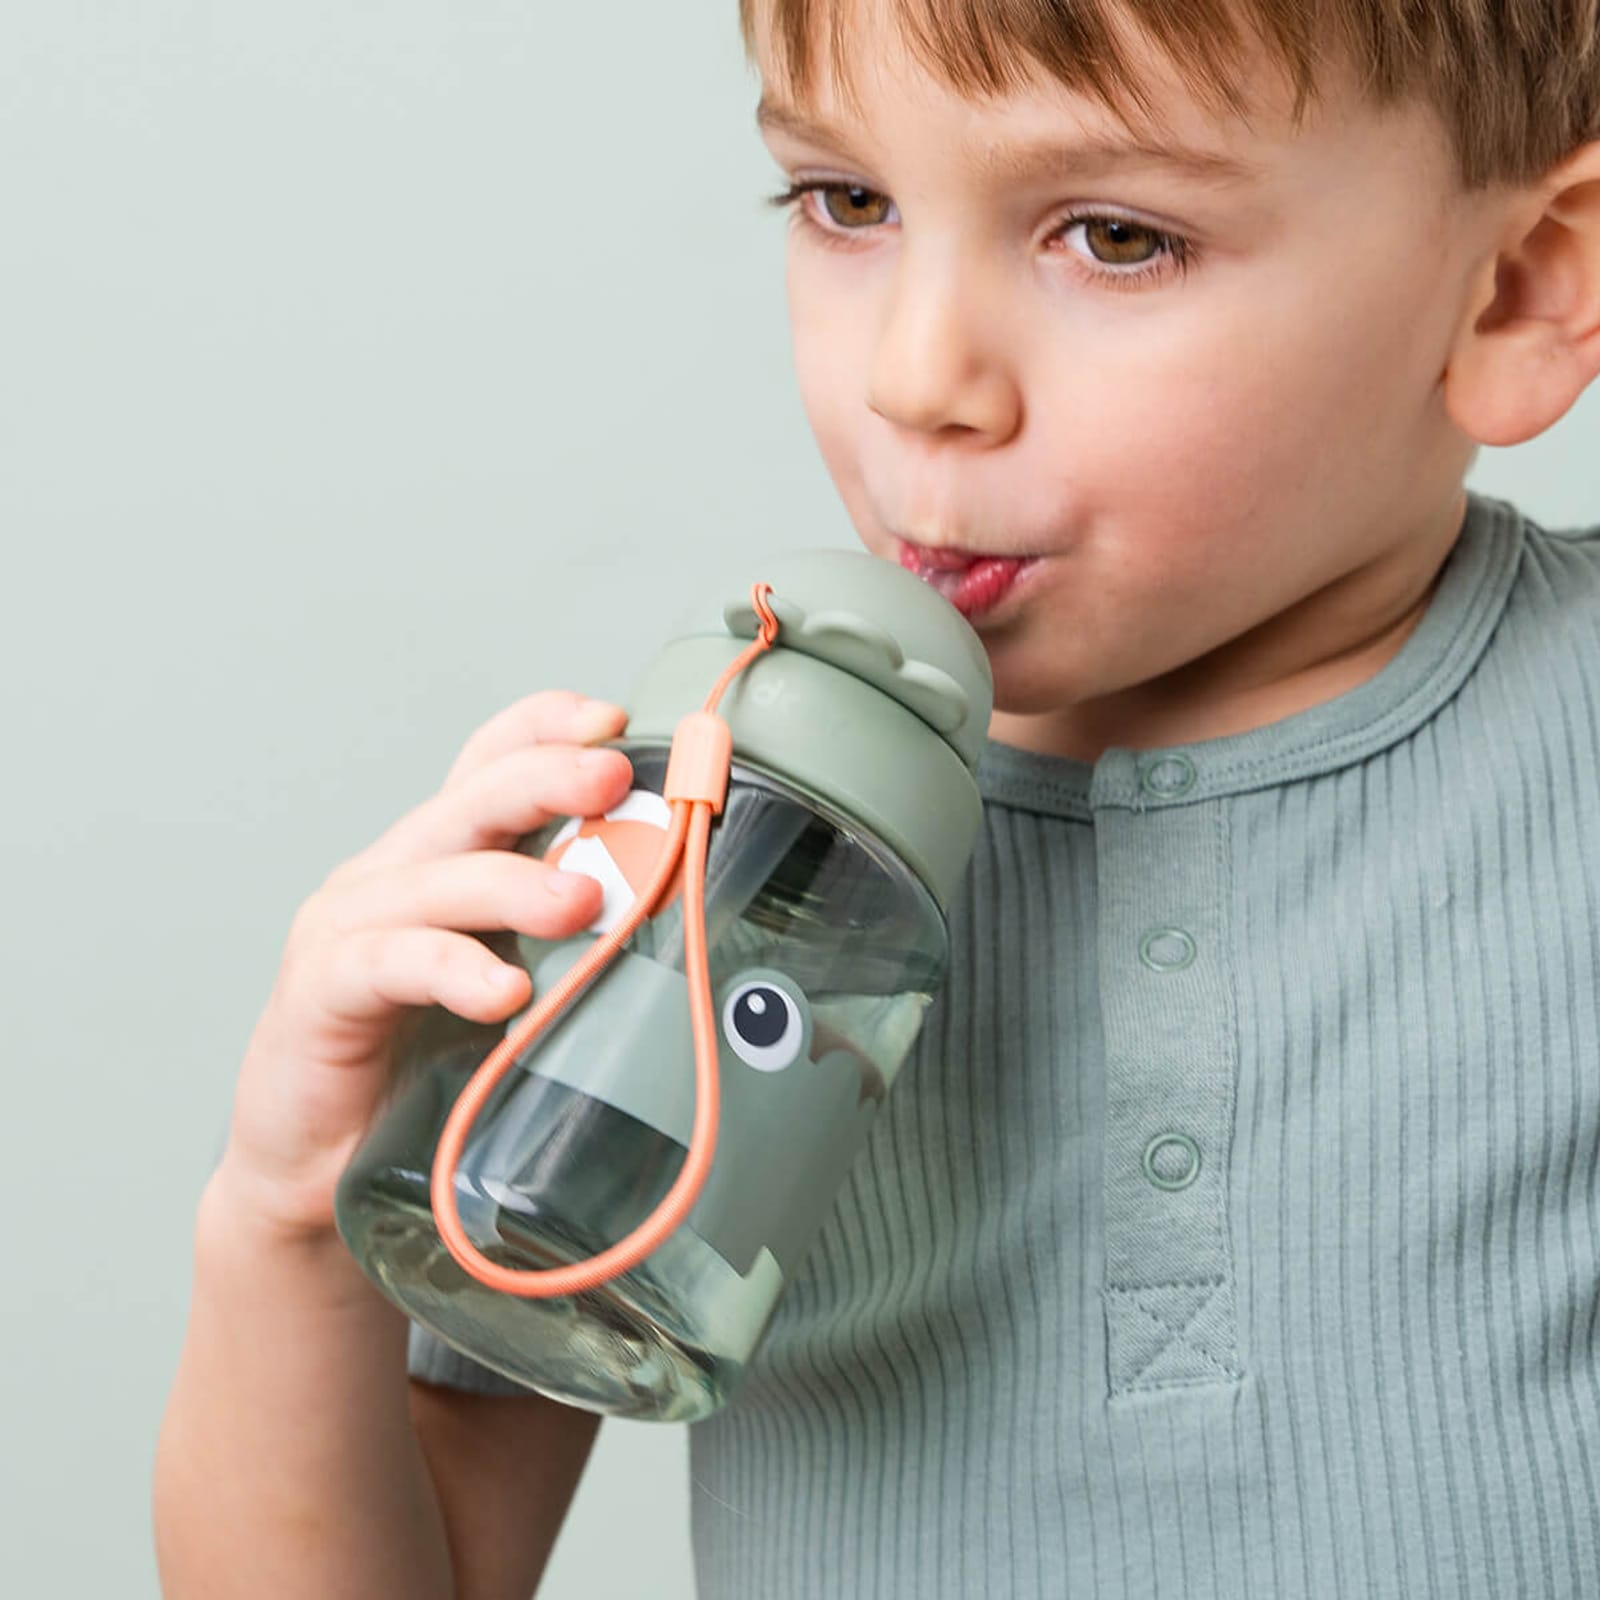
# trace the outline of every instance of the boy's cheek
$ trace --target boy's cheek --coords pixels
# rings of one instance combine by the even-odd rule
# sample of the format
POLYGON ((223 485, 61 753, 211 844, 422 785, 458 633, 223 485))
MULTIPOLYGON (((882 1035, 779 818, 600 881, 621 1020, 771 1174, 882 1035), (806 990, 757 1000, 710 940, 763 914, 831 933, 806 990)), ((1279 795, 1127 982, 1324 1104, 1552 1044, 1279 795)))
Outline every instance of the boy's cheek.
POLYGON ((816 433, 819 449, 833 486, 860 541, 871 553, 890 559, 896 558, 893 538, 884 531, 866 485, 859 458, 850 439, 836 432, 823 430, 816 433))
POLYGON ((853 370, 849 353, 841 350, 837 360, 830 360, 818 344, 796 339, 795 364, 802 407, 830 477, 857 525, 861 529, 861 461, 866 427, 877 421, 866 404, 866 375, 853 370))
POLYGON ((793 352, 800 398, 826 469, 864 545, 892 560, 894 543, 879 517, 913 515, 920 495, 945 494, 939 506, 986 528, 1003 527, 1044 550, 1070 550, 1086 536, 1092 545, 1076 553, 1086 578, 1100 561, 1116 565, 1116 591, 1140 593, 1158 609, 1171 600, 1171 590, 1205 588, 1231 566, 1266 564, 1292 585, 1323 565, 1311 550, 1276 548, 1283 531, 1326 517, 1328 506, 1373 493, 1373 484, 1358 485, 1361 463, 1385 464, 1401 430, 1372 400, 1384 391, 1345 327, 1324 318, 1294 323, 1289 306, 1270 301, 1252 317, 1235 305, 1212 307, 1216 322, 1169 333, 1134 362, 1085 348, 1084 337, 1036 340, 1016 364, 1025 418, 1022 434, 993 452, 965 451, 957 471, 929 474, 928 441, 908 439, 869 407, 874 340, 866 294, 828 293, 810 269, 790 273, 793 352), (1265 343, 1275 358, 1258 358, 1265 343))
POLYGON ((864 406, 869 379, 873 337, 861 318, 851 315, 848 305, 825 306, 791 303, 790 319, 793 359, 802 401, 814 427, 828 411, 842 412, 851 398, 864 406))

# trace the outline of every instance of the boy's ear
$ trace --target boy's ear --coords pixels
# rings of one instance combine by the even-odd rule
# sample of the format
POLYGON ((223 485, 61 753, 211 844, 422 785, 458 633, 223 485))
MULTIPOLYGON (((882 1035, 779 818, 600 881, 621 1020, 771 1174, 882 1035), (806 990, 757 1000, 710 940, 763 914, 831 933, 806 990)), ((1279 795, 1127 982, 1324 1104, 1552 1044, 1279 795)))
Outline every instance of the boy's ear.
POLYGON ((1582 147, 1519 197, 1495 253, 1477 278, 1443 378, 1445 406, 1455 423, 1477 443, 1493 447, 1513 446, 1539 435, 1562 418, 1600 372, 1600 141, 1582 147))

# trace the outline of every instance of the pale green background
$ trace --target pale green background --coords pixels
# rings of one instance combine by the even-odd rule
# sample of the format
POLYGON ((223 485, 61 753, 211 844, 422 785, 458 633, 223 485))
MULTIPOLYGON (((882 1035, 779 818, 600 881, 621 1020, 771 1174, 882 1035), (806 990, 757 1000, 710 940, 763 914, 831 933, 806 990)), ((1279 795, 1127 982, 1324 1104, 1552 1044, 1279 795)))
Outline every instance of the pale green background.
MULTIPOLYGON (((751 127, 755 89, 737 50, 734 0, 678 5, 150 0, 11 0, 0 13, 0 520, 4 535, 5 838, 6 1235, 0 1586, 16 1596, 156 1595, 147 1506, 150 1454, 185 1321, 192 1205, 216 1151, 238 1061, 296 905, 330 869, 433 790, 468 731, 524 691, 564 685, 619 699, 668 618, 784 544, 854 543, 809 441, 791 382, 781 296, 781 221, 757 202, 777 178, 751 127)), ((555 1600, 690 1595, 682 1431, 608 1424, 544 1587, 555 1600)), ((1555 524, 1600 520, 1600 392, 1542 441, 1485 458, 1472 481, 1555 524)))

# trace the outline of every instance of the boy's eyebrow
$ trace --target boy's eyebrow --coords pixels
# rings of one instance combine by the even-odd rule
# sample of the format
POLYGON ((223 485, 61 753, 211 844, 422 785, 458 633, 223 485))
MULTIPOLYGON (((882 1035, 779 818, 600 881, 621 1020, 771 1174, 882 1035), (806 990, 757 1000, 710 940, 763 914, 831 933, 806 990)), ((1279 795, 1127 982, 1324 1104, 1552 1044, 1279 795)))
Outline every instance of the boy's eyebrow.
MULTIPOLYGON (((1224 184, 1252 183, 1267 177, 1267 169, 1232 156, 1175 145, 1129 139, 1095 139, 1069 144, 1047 141, 986 148, 977 154, 979 168, 988 178, 1021 183, 1069 175, 1077 177, 1116 172, 1142 166, 1165 166, 1203 183, 1224 184)), ((848 141, 826 124, 809 118, 764 96, 757 107, 757 126, 845 152, 848 141)))

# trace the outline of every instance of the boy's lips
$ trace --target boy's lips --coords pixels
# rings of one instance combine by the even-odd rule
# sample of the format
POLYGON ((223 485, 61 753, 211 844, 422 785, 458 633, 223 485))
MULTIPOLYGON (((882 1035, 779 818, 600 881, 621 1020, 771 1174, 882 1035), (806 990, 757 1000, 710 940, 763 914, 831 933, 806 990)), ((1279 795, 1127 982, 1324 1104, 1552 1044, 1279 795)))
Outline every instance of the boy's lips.
POLYGON ((1006 557, 948 548, 923 547, 903 539, 897 542, 899 564, 938 591, 970 621, 996 607, 1015 585, 1023 573, 1037 563, 1037 557, 1006 557))

